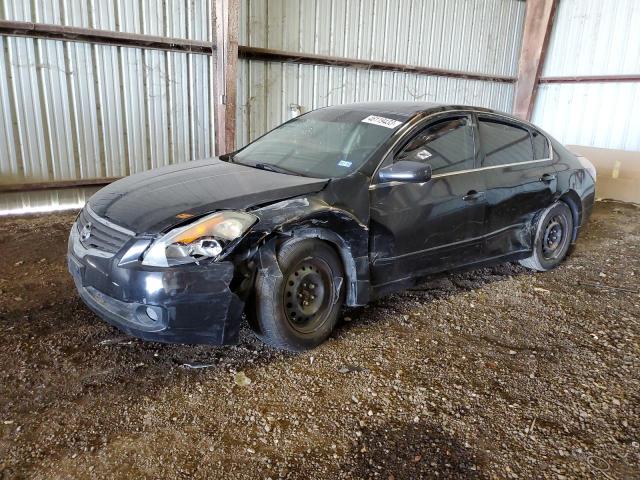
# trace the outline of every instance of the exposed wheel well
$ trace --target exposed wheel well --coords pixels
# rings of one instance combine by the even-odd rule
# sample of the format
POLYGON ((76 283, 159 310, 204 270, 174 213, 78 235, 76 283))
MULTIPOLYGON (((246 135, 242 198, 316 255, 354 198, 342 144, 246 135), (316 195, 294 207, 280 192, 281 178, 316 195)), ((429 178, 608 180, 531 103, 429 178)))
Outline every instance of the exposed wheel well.
MULTIPOLYGON (((316 229, 312 230, 301 230, 294 232, 290 238, 312 238, 327 244, 335 251, 342 265, 345 276, 344 282, 346 290, 345 303, 348 305, 356 305, 358 281, 355 261, 347 244, 338 236, 332 232, 322 229, 316 229)), ((287 237, 283 237, 282 240, 286 241, 287 237)))

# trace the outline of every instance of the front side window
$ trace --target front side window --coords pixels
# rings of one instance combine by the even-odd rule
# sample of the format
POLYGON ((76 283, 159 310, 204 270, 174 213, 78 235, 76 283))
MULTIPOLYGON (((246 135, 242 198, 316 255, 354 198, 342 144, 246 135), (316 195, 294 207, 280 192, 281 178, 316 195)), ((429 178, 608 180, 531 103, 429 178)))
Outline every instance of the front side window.
POLYGON ((531 136, 528 130, 517 126, 480 118, 479 125, 480 140, 485 153, 485 157, 483 166, 495 166, 511 164, 530 161, 534 159, 533 149, 531 136))
POLYGON ((313 111, 280 126, 250 144, 232 157, 232 162, 306 176, 322 178, 342 177, 355 171, 367 161, 392 135, 406 120, 378 112, 369 112, 336 108, 328 108, 313 111))
POLYGON ((426 163, 432 166, 432 175, 440 174, 474 168, 475 156, 475 149, 473 133, 473 128, 467 116, 458 118, 443 120, 427 127, 418 134, 404 147, 396 158, 396 161, 405 160, 426 163))

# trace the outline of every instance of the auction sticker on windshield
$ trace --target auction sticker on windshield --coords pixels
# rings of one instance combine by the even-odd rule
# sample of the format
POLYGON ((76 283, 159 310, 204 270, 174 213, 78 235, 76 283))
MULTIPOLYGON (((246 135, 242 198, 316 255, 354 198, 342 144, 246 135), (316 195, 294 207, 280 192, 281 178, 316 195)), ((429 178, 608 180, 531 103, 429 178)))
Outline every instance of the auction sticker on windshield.
POLYGON ((402 124, 402 122, 388 118, 374 115, 370 115, 362 120, 363 122, 380 126, 391 129, 393 129, 402 124))

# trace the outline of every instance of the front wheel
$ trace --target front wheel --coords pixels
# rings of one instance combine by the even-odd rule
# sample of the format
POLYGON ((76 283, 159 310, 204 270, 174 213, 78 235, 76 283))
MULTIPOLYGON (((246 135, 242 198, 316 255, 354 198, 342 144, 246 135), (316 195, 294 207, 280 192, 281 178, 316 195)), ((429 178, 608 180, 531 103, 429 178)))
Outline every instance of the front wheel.
POLYGON ((259 273, 256 280, 255 295, 255 331, 261 339, 274 347, 292 351, 301 351, 314 348, 327 339, 337 322, 344 297, 343 270, 341 262, 337 254, 331 246, 322 241, 314 239, 293 239, 284 243, 278 251, 277 260, 283 276, 267 276, 259 273))
POLYGON ((565 257, 570 246, 573 233, 573 218, 571 210, 566 203, 559 201, 543 212, 537 223, 532 255, 528 258, 520 260, 520 264, 528 268, 539 271, 547 271, 557 266, 565 257))

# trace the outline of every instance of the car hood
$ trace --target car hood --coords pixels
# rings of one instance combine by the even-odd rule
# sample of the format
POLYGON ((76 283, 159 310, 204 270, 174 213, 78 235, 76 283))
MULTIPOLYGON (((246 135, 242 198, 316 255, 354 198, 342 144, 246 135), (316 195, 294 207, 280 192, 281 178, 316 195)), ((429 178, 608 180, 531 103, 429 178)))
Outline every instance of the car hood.
POLYGON ((100 190, 89 200, 89 204, 96 214, 139 234, 161 232, 190 218, 221 209, 244 209, 322 190, 328 180, 276 173, 222 161, 218 157, 155 169, 121 179, 100 190))

